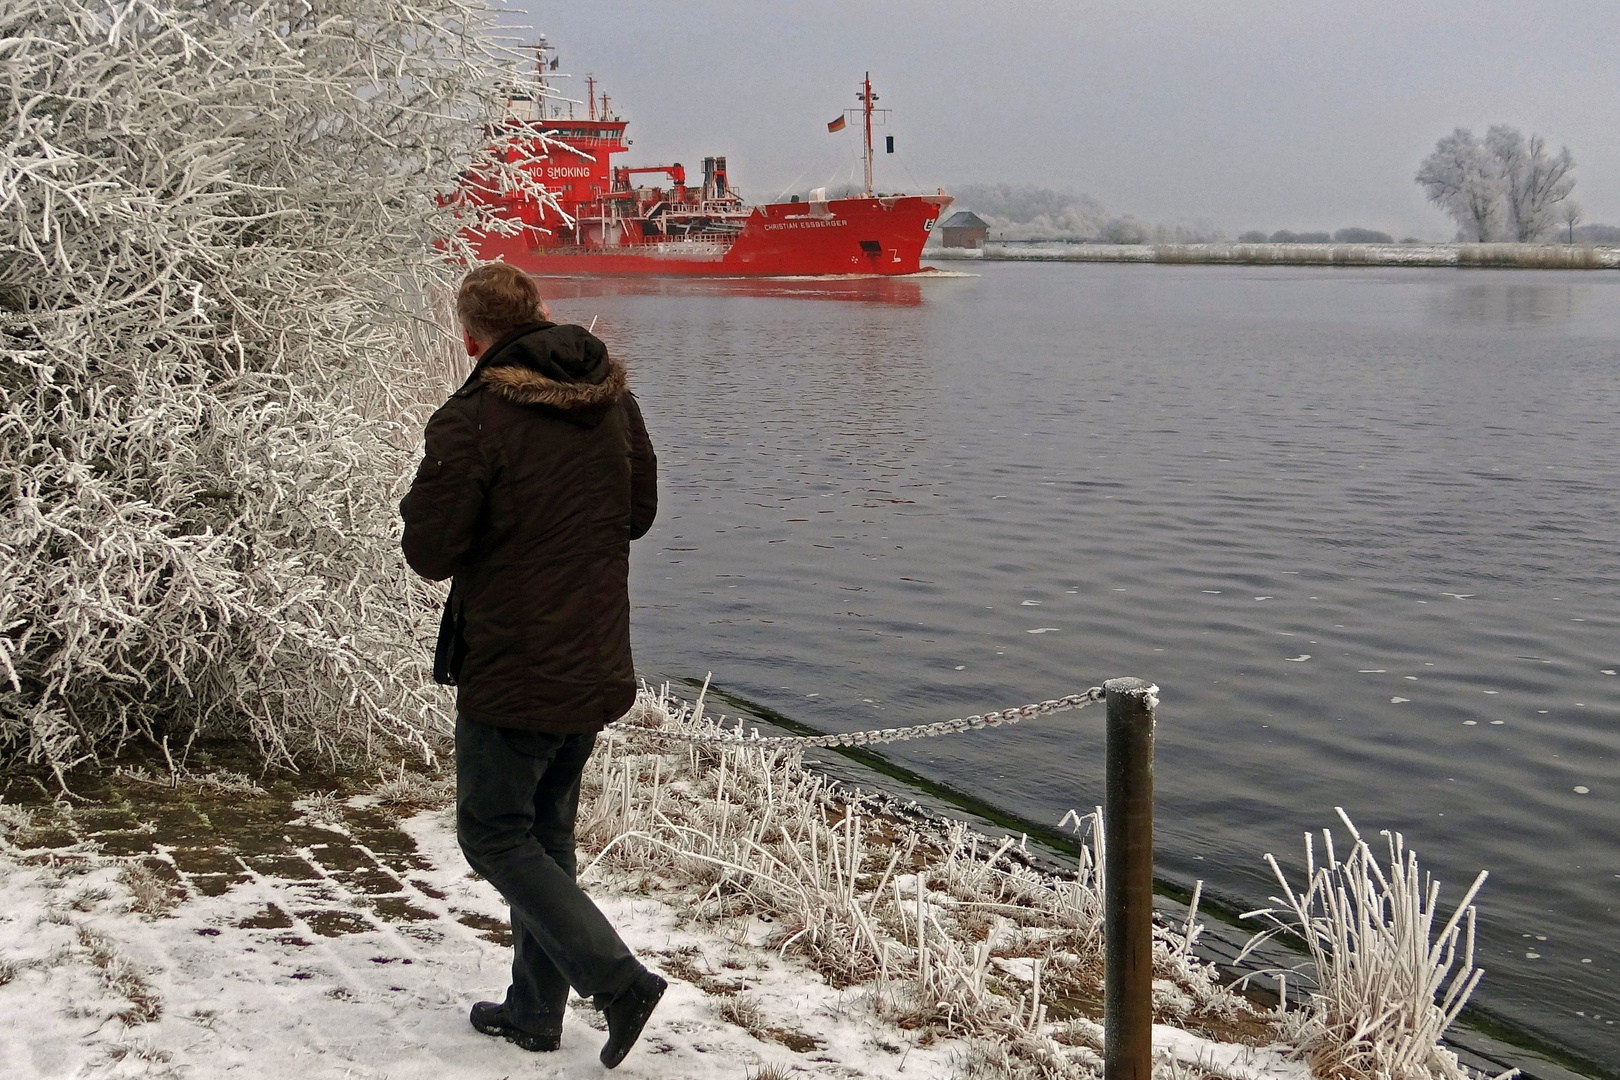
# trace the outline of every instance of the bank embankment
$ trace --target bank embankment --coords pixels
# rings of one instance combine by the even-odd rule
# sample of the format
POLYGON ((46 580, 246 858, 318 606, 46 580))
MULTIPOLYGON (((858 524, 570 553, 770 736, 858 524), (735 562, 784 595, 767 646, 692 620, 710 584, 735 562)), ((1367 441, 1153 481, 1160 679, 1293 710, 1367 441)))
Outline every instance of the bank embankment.
POLYGON ((1185 244, 989 243, 979 250, 931 246, 924 251, 924 261, 935 260, 1181 264, 1185 265, 1434 267, 1587 270, 1620 269, 1620 248, 1583 245, 1495 243, 1487 244, 1301 244, 1233 243, 1185 244))

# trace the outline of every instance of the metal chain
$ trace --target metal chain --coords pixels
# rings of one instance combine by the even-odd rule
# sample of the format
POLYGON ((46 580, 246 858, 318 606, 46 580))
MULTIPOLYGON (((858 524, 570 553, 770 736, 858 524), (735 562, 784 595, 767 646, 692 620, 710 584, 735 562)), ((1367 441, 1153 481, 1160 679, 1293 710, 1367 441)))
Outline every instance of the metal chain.
POLYGON ((1023 720, 1083 708, 1104 698, 1104 689, 1098 686, 1081 693, 1013 708, 944 721, 902 728, 877 729, 816 736, 759 736, 758 727, 743 735, 741 719, 734 730, 719 729, 707 732, 680 732, 629 724, 614 725, 614 731, 692 743, 738 745, 763 748, 782 746, 820 747, 865 746, 954 734, 969 730, 1015 724, 1023 720))

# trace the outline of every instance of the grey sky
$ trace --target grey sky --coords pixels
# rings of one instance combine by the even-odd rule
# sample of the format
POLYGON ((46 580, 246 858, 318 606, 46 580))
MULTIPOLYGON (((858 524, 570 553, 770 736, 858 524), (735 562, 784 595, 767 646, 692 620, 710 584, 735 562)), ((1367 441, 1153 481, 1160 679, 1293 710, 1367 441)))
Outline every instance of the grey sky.
POLYGON ((1099 0, 1090 4, 1039 0, 780 3, 775 0, 604 0, 567 4, 514 0, 556 46, 583 94, 583 76, 594 72, 630 125, 633 164, 699 163, 706 154, 727 154, 733 179, 754 202, 848 177, 858 143, 852 129, 830 136, 824 125, 854 103, 856 83, 869 68, 900 153, 880 163, 879 188, 918 188, 978 182, 1020 182, 1089 193, 1110 210, 1168 222, 1207 222, 1227 230, 1363 226, 1444 239, 1453 229, 1411 180, 1422 158, 1451 128, 1505 122, 1571 148, 1578 162, 1576 195, 1591 221, 1620 223, 1620 148, 1613 136, 1620 107, 1620 3, 1604 0, 1337 0, 1099 0))

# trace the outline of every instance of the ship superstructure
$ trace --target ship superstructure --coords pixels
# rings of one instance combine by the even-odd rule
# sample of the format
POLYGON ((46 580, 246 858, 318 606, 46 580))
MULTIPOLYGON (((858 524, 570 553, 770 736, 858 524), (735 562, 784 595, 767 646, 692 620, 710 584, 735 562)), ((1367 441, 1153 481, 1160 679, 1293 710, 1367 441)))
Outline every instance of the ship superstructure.
MULTIPOLYGON (((725 156, 703 157, 701 173, 690 176, 682 163, 633 167, 613 164, 614 156, 629 152, 625 120, 610 109, 611 99, 588 78, 586 102, 567 101, 548 82, 556 64, 544 39, 535 47, 537 72, 532 90, 517 92, 508 100, 505 119, 490 132, 505 160, 520 167, 555 197, 556 207, 518 193, 500 191, 469 176, 458 198, 490 206, 516 229, 468 235, 482 258, 503 260, 541 275, 665 274, 670 275, 897 275, 919 271, 921 250, 942 210, 952 201, 942 190, 930 195, 875 194, 872 190, 872 121, 875 99, 868 76, 857 98, 865 139, 866 189, 861 195, 829 200, 821 188, 806 199, 750 206, 730 183, 725 156)), ((843 127, 842 117, 828 128, 843 127)))

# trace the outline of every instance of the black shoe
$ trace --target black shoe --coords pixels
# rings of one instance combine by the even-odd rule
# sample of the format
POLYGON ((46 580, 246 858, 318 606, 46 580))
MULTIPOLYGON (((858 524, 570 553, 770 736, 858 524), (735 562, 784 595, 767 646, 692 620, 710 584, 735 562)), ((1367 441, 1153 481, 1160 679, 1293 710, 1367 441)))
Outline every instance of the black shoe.
POLYGON ((667 988, 667 982, 661 977, 649 971, 644 971, 635 978, 630 986, 611 1000, 604 1009, 608 1023, 609 1037, 600 1054, 600 1062, 610 1070, 621 1063, 639 1037, 647 1021, 667 988))
POLYGON ((529 1031, 515 1026, 507 1014, 505 1004, 482 1001, 474 1004, 471 1010, 470 1019, 472 1026, 480 1032, 492 1036, 504 1038, 525 1050, 535 1052, 555 1051, 559 1048, 562 1024, 560 1019, 537 1032, 529 1031))

